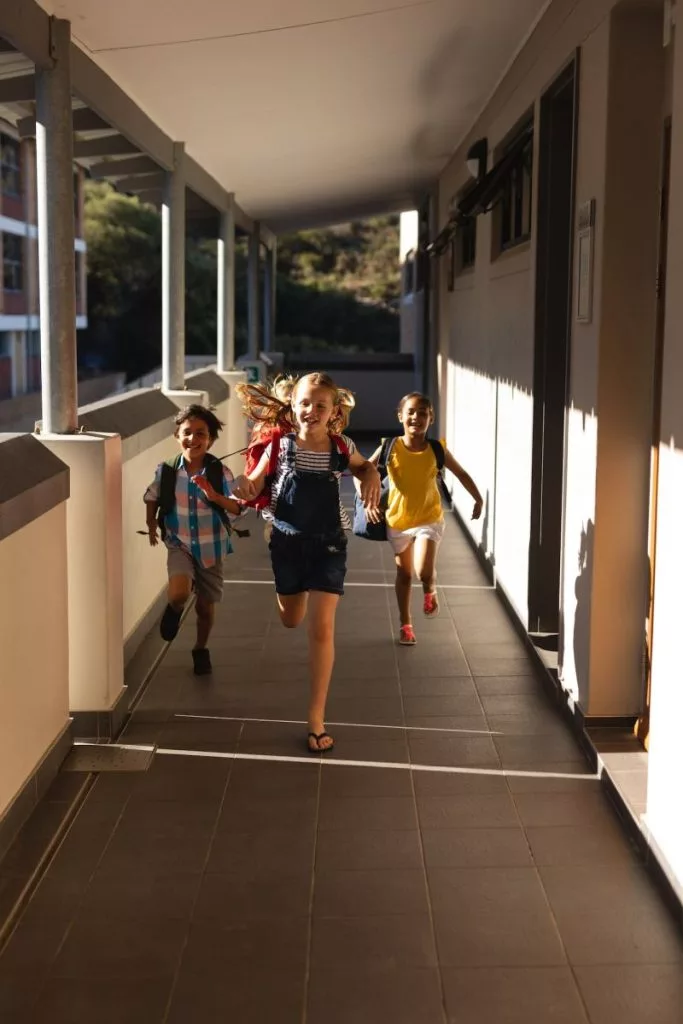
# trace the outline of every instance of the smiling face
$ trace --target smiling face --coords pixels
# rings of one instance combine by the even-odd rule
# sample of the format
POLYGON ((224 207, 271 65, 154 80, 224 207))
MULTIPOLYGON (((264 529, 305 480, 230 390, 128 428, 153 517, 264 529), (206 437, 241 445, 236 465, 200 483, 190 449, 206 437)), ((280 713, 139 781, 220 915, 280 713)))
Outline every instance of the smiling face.
POLYGON ((416 396, 406 398, 399 411, 398 417, 407 437, 417 440, 425 436, 429 427, 433 421, 433 413, 431 407, 423 398, 416 396))
POLYGON ((208 426, 204 420, 194 417, 190 417, 179 425, 176 434, 186 461, 195 464, 201 463, 205 455, 213 443, 208 426))
POLYGON ((336 408, 334 404, 334 393, 330 388, 315 384, 310 380, 304 377, 298 384, 293 397, 292 408, 302 436, 321 436, 327 432, 328 426, 336 408))

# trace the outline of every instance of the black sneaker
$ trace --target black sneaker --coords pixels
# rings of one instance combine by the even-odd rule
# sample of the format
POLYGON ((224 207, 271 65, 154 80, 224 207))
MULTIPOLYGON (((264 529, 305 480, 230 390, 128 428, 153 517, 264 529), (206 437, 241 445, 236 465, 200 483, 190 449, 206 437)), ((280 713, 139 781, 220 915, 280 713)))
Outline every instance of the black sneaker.
POLYGON ((179 629, 182 612, 177 611, 169 604, 166 608, 160 622, 160 632, 163 639, 167 642, 171 642, 176 636, 179 629))
POLYGON ((205 648, 199 649, 192 649, 192 655, 194 666, 194 674, 199 676, 204 675, 208 675, 212 673, 212 667, 209 650, 205 648))

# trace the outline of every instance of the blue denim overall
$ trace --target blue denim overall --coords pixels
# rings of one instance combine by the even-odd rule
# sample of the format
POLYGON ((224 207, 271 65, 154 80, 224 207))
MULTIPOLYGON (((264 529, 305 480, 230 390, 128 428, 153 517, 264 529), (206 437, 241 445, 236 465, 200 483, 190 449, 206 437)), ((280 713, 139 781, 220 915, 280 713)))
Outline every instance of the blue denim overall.
POLYGON ((277 592, 284 595, 313 590, 342 594, 346 565, 347 540, 341 525, 339 487, 335 473, 342 473, 348 466, 348 457, 339 452, 335 444, 331 441, 330 466, 327 472, 302 471, 296 468, 296 442, 293 434, 281 438, 281 449, 286 468, 279 488, 273 519, 273 530, 269 544, 275 577, 277 592))

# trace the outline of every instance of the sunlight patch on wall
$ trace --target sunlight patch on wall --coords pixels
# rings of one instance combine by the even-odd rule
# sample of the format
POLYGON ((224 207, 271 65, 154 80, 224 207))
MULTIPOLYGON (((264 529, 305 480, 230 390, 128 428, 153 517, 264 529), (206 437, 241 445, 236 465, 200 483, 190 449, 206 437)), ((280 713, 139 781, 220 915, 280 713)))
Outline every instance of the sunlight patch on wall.
POLYGON ((479 521, 471 523, 472 499, 451 473, 446 473, 446 483, 457 509, 478 543, 483 543, 488 554, 492 552, 493 498, 495 487, 495 382, 489 378, 458 365, 452 360, 448 362, 448 393, 447 444, 457 460, 472 475, 487 503, 487 508, 479 521))
POLYGON ((683 687, 681 683, 681 582, 683 566, 683 530, 681 526, 681 511, 683 507, 683 452, 671 446, 660 445, 656 574, 655 581, 655 612, 653 636, 652 685, 648 779, 647 821, 656 841, 677 877, 683 879, 683 817, 681 813, 681 790, 683 783, 683 755, 681 751, 681 730, 683 726, 683 687))
POLYGON ((533 417, 533 397, 505 380, 497 384, 497 433, 495 555, 498 578, 524 624, 528 622, 528 576, 530 529, 533 417))
POLYGON ((486 502, 483 516, 479 522, 471 523, 472 502, 468 494, 448 474, 447 484, 457 508, 476 540, 495 564, 497 576, 521 618, 527 620, 528 555, 530 522, 531 453, 533 402, 531 396, 509 383, 496 380, 449 360, 447 374, 447 443, 456 458, 474 478, 486 502))

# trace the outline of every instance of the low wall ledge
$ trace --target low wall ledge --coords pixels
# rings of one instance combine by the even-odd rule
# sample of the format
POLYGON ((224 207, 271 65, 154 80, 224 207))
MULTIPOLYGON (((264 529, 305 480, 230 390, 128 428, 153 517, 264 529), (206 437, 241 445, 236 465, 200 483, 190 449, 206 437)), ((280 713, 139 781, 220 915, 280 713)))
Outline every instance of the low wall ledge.
POLYGON ((122 459, 128 461, 144 450, 171 436, 173 432, 173 421, 178 411, 177 405, 157 388, 147 388, 112 396, 79 409, 79 427, 88 432, 120 434, 122 441, 122 459))
POLYGON ((0 541, 26 526, 69 498, 69 469, 59 458, 31 434, 0 434, 0 541))
POLYGON ((185 378, 185 383, 188 388, 206 392, 212 405, 216 406, 226 401, 230 398, 230 386, 212 369, 201 369, 187 374, 185 378))

